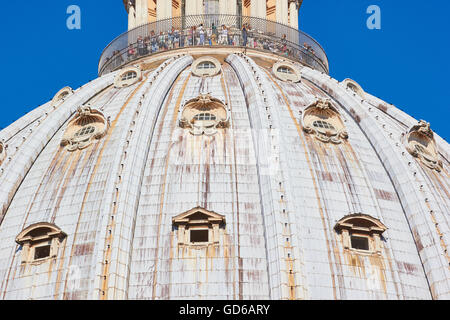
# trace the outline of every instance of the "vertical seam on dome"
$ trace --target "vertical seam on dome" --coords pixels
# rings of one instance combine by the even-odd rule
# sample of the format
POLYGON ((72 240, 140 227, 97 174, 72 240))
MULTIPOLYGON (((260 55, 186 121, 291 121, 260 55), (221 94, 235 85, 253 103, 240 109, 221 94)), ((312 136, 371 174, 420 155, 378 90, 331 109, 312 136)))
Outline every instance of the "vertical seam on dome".
POLYGON ((277 87, 282 95, 288 109, 290 115, 295 125, 303 147, 305 151, 305 155, 313 182, 317 200, 318 202, 321 218, 325 233, 330 269, 333 286, 333 291, 334 299, 337 300, 336 290, 335 275, 332 267, 331 250, 328 238, 326 234, 326 226, 323 209, 318 192, 317 185, 309 156, 308 151, 302 136, 302 132, 299 124, 295 118, 291 107, 289 103, 287 98, 281 88, 266 70, 263 69, 268 76, 277 87))
MULTIPOLYGON (((152 295, 152 300, 155 300, 156 296, 156 290, 158 266, 159 244, 162 215, 164 205, 164 201, 166 185, 168 169, 170 156, 170 152, 173 144, 171 142, 169 148, 167 155, 165 164, 164 179, 160 199, 160 208, 158 220, 158 229, 156 241, 155 260, 155 267, 153 272, 152 295)), ((172 120, 172 131, 175 127, 176 120, 178 116, 178 112, 180 109, 181 101, 183 97, 189 80, 192 75, 189 74, 184 83, 176 102, 174 113, 172 120)), ((175 87, 175 83, 172 87, 172 94, 175 87)), ((166 103, 169 104, 170 100, 166 103)), ((179 78, 175 81, 179 81, 179 78)))
MULTIPOLYGON (((70 256, 68 262, 68 266, 70 266, 72 259, 75 245, 75 241, 77 236, 77 232, 80 224, 81 218, 93 179, 95 178, 98 168, 103 157, 103 153, 111 138, 119 118, 132 99, 144 84, 148 77, 147 75, 145 79, 140 84, 133 92, 119 111, 115 119, 111 124, 111 126, 104 143, 101 149, 95 165, 91 175, 85 192, 83 197, 82 206, 80 210, 76 227, 73 237, 70 256)), ((63 299, 67 299, 66 287, 67 289, 67 279, 68 273, 67 271, 65 279, 63 295, 63 299)))

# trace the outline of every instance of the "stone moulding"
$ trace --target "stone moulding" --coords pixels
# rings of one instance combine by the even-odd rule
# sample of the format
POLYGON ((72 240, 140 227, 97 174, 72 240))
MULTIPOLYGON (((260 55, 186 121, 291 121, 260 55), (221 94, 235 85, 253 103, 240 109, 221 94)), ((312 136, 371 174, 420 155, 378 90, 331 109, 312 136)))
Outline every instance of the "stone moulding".
POLYGON ((7 156, 7 154, 6 150, 8 146, 4 144, 4 143, 0 141, 0 165, 2 165, 7 156))
POLYGON ((65 133, 61 142, 61 147, 67 147, 67 151, 73 151, 85 149, 95 140, 99 140, 105 136, 110 126, 109 121, 100 111, 93 109, 89 106, 78 107, 77 114, 69 123, 65 133), (88 134, 78 135, 81 129, 89 127, 93 129, 88 134))
POLYGON ((192 135, 197 136, 204 135, 211 136, 217 133, 218 129, 229 128, 229 116, 226 108, 223 102, 218 99, 214 98, 209 94, 201 94, 197 97, 187 101, 184 106, 179 123, 180 128, 188 129, 192 135), (216 119, 205 121, 199 121, 194 118, 201 113, 207 113, 213 115, 216 119))
POLYGON ((429 123, 421 119, 418 124, 412 127, 407 135, 406 140, 406 148, 409 153, 427 167, 431 169, 436 171, 441 172, 443 166, 442 162, 439 158, 439 156, 434 138, 434 134, 430 127, 429 123))
POLYGON ((314 102, 307 107, 303 113, 303 130, 308 134, 314 135, 316 139, 325 143, 332 142, 330 143, 339 144, 348 139, 348 134, 344 126, 337 109, 332 104, 330 99, 317 98, 314 102), (315 125, 314 125, 317 121, 326 122, 330 128, 321 128, 315 125))

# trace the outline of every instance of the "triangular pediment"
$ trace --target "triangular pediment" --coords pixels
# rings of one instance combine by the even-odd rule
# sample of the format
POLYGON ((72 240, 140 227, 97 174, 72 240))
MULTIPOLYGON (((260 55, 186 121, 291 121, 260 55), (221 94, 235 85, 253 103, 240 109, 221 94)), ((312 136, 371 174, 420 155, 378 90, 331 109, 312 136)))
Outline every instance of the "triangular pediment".
POLYGON ((197 207, 192 209, 173 218, 173 224, 181 224, 194 223, 197 221, 223 223, 225 223, 225 217, 217 213, 210 211, 200 207, 197 207))

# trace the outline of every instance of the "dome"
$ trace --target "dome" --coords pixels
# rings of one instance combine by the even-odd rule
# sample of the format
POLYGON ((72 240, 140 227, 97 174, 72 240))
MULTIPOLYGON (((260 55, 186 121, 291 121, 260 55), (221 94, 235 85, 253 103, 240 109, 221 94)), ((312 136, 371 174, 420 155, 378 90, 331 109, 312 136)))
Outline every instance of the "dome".
MULTIPOLYGON (((291 45, 290 53, 234 43, 175 46, 168 35, 157 50, 126 58, 128 50, 143 29, 136 28, 114 40, 101 56, 98 78, 77 89, 64 88, 47 102, 0 132, 0 299, 293 299, 450 299, 449 221, 449 145, 432 130, 429 123, 414 118, 363 90, 353 79, 339 82, 329 76, 325 53, 308 51, 301 40, 291 45), (110 52, 126 52, 125 59, 105 59, 110 52)), ((265 36, 274 43, 281 41, 275 33, 255 33, 254 38, 265 36)), ((274 22, 280 29, 291 27, 268 19, 264 27, 274 22)), ((203 15, 204 29, 209 32, 208 15, 203 15)), ((156 27, 149 22, 146 31, 156 27)), ((254 40, 249 32, 248 42, 254 40)))

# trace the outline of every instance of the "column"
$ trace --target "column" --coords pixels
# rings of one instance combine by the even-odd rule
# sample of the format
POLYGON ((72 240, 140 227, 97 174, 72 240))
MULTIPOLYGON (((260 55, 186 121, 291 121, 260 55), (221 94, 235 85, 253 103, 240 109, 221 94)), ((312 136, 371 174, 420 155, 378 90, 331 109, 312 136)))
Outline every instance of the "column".
POLYGON ((198 15, 203 14, 203 0, 186 0, 186 15, 198 15))
POLYGON ((266 4, 265 0, 252 0, 251 3, 251 16, 254 17, 266 19, 266 4))
POLYGON ((148 22, 148 1, 146 0, 136 0, 136 9, 135 7, 136 13, 136 26, 138 26, 149 23, 148 22))
POLYGON ((170 0, 158 0, 157 3, 156 13, 157 15, 157 21, 160 20, 172 18, 172 1, 170 0))
POLYGON ((219 0, 219 4, 220 14, 232 15, 236 15, 237 11, 237 3, 236 1, 224 0, 219 0))
POLYGON ((129 6, 128 23, 128 30, 130 30, 136 27, 136 15, 134 6, 129 6))
POLYGON ((286 24, 287 26, 288 22, 288 0, 277 0, 276 3, 276 18, 278 23, 286 24))
POLYGON ((298 30, 299 27, 298 22, 298 11, 299 9, 297 5, 297 1, 295 0, 289 0, 289 12, 290 22, 290 26, 295 29, 298 30))

